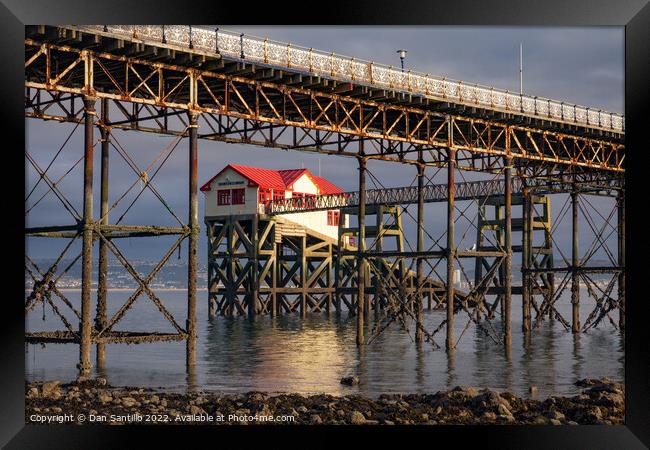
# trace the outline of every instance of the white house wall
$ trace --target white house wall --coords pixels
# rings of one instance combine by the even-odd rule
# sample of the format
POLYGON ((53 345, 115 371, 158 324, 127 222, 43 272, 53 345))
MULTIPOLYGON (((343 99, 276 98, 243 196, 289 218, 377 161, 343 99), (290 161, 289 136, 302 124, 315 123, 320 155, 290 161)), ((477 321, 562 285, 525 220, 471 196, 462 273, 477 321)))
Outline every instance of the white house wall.
MULTIPOLYGON (((248 187, 248 179, 231 169, 227 169, 211 182, 209 191, 204 192, 205 198, 204 215, 208 217, 214 216, 245 215, 258 213, 258 187, 248 187), (245 187, 245 203, 241 205, 217 205, 217 194, 220 189, 237 189, 245 187)), ((327 211, 314 211, 316 212, 287 214, 282 217, 334 239, 338 239, 338 226, 327 225, 327 211)), ((303 175, 296 180, 293 186, 295 192, 318 195, 318 188, 307 175, 303 175)), ((285 198, 291 198, 292 190, 286 190, 285 198)), ((349 226, 349 218, 346 214, 344 220, 349 226)))
POLYGON ((214 216, 255 214, 257 211, 258 191, 258 187, 249 187, 247 179, 238 173, 231 169, 227 169, 211 182, 209 191, 205 192, 205 206, 204 208, 205 216, 214 216), (237 189, 239 188, 245 188, 245 203, 241 205, 227 205, 217 206, 217 192, 221 189, 237 189))

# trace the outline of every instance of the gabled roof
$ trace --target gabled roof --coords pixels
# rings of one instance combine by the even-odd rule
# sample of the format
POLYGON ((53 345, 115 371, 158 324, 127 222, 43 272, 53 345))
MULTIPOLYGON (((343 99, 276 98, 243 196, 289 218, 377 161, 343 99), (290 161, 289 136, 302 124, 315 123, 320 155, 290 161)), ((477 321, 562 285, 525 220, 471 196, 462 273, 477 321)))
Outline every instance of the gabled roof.
POLYGON ((231 169, 248 179, 252 183, 261 187, 275 189, 286 189, 284 181, 278 172, 274 170, 229 164, 201 187, 200 190, 204 192, 210 190, 210 186, 213 181, 227 169, 231 169))
POLYGON ((285 186, 289 187, 294 184, 294 182, 304 174, 306 173, 309 175, 308 169, 293 169, 279 170, 278 172, 282 178, 285 184, 285 186))
POLYGON ((308 169, 297 169, 275 170, 238 165, 229 164, 201 187, 200 190, 203 192, 209 191, 212 182, 227 169, 231 169, 248 179, 250 183, 266 189, 290 189, 297 179, 305 174, 318 186, 320 194, 330 194, 343 192, 340 188, 324 178, 316 176, 311 174, 308 169))
POLYGON ((319 188, 321 195, 336 194, 344 192, 343 190, 326 179, 319 176, 312 176, 319 188))

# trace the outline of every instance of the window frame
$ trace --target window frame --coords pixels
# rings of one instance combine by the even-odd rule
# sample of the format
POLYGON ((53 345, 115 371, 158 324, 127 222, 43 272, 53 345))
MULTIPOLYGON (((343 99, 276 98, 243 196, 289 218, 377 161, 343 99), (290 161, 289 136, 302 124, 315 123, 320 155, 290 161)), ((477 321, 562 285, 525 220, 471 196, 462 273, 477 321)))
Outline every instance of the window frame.
POLYGON ((218 189, 217 192, 217 206, 227 206, 231 205, 231 189, 218 189))
POLYGON ((231 205, 244 205, 246 201, 245 196, 245 194, 246 188, 233 188, 235 189, 231 189, 230 197, 231 205))

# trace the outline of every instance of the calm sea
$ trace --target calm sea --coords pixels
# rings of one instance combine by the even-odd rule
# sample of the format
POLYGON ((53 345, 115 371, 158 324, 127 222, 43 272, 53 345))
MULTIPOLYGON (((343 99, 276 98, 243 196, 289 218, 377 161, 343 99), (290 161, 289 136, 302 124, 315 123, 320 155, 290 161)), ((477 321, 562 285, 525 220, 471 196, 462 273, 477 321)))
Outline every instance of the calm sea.
MULTIPOLYGON (((304 320, 295 315, 286 315, 275 318, 259 317, 252 321, 245 318, 220 318, 210 321, 207 316, 207 291, 199 291, 197 363, 193 374, 185 371, 185 342, 159 343, 134 345, 116 344, 107 346, 106 368, 94 372, 106 377, 112 385, 159 387, 180 392, 189 388, 228 392, 252 391, 346 394, 359 393, 375 396, 381 393, 433 392, 461 385, 507 390, 524 395, 532 384, 538 387, 540 396, 555 394, 571 395, 580 391, 573 383, 580 378, 607 376, 619 380, 624 378, 624 341, 606 317, 596 329, 574 336, 559 323, 546 320, 533 332, 531 341, 524 344, 520 318, 520 296, 513 296, 513 344, 511 354, 506 356, 502 346, 472 324, 467 327, 452 357, 444 352, 444 330, 436 336, 443 349, 436 349, 426 343, 419 350, 404 330, 393 324, 372 343, 359 350, 355 344, 355 320, 346 314, 311 314, 304 320), (361 385, 349 387, 340 384, 341 376, 358 375, 361 385)), ((79 347, 75 345, 48 344, 44 345, 26 345, 26 379, 31 380, 58 379, 65 381, 75 379, 79 347)), ((115 330, 146 331, 174 331, 147 297, 142 296, 115 330)), ((49 308, 44 311, 39 305, 26 319, 26 328, 32 331, 64 328, 49 308)), ((159 291, 159 295, 181 326, 185 323, 186 291, 159 291)), ((109 313, 115 313, 131 292, 112 290, 109 296, 109 313)), ((435 329, 443 318, 445 311, 424 312, 427 330, 435 329)), ((584 321, 596 305, 584 290, 582 294, 581 317, 584 321)), ((468 321, 467 313, 461 312, 456 316, 455 337, 460 336, 468 321)), ((570 320, 571 306, 566 296, 558 302, 558 310, 570 320)), ((72 303, 78 305, 80 292, 64 291, 72 303)), ((372 315, 365 336, 371 336, 372 315)), ((497 331, 500 326, 498 318, 491 323, 497 331)), ((617 320, 617 312, 611 312, 612 318, 617 320)))

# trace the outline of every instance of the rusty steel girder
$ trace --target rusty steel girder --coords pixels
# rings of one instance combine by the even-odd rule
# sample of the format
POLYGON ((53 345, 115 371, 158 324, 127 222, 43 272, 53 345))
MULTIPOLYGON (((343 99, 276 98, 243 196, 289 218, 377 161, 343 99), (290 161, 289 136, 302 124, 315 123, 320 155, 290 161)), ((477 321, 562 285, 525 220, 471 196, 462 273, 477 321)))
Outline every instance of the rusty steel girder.
POLYGON ((423 151, 425 164, 444 164, 447 149, 455 149, 460 168, 487 170, 505 156, 520 162, 624 173, 624 143, 618 138, 588 136, 571 130, 559 132, 512 121, 502 114, 497 118, 475 117, 468 113, 437 111, 355 97, 349 92, 334 93, 255 79, 254 71, 247 76, 232 74, 158 62, 141 57, 131 57, 26 39, 26 116, 69 121, 80 120, 74 113, 48 116, 45 103, 39 103, 42 94, 32 95, 33 90, 50 92, 54 103, 64 94, 92 96, 111 100, 117 105, 128 103, 135 104, 131 108, 119 107, 127 118, 124 128, 147 128, 139 122, 154 121, 149 131, 170 133, 168 117, 188 110, 200 113, 203 120, 201 138, 353 156, 361 154, 348 143, 365 140, 364 157, 417 163, 417 152, 423 151))

